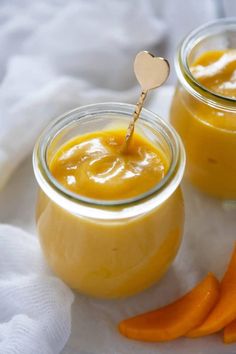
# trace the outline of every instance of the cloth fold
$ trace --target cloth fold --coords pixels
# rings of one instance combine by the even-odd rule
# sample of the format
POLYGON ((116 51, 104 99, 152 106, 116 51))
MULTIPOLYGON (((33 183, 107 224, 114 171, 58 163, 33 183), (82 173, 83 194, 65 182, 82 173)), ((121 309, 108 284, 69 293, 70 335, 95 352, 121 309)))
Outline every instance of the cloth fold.
POLYGON ((42 255, 38 241, 35 237, 13 226, 1 224, 0 227, 0 270, 0 354, 56 354, 61 352, 69 337, 71 330, 71 307, 74 297, 70 289, 60 280, 51 274, 46 265, 42 255))
POLYGON ((10 8, 8 3, 1 5, 4 19, 0 25, 0 45, 2 54, 0 56, 0 129, 0 187, 4 184, 17 165, 29 154, 40 132, 50 120, 67 111, 81 105, 105 101, 113 101, 134 102, 138 96, 137 84, 133 72, 133 60, 137 52, 144 49, 153 50, 161 41, 165 34, 165 25, 158 19, 154 13, 151 0, 125 1, 81 1, 43 0, 39 3, 28 0, 24 0, 19 4, 15 0, 10 8))

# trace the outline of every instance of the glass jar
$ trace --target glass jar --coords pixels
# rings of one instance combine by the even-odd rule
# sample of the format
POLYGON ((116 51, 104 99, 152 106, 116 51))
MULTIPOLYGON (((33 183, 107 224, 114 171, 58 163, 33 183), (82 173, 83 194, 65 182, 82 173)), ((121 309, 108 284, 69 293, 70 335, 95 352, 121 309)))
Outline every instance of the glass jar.
POLYGON ((224 19, 207 24, 190 33, 183 41, 177 53, 175 64, 177 74, 179 82, 173 99, 170 114, 171 122, 180 135, 184 143, 187 157, 186 170, 186 175, 193 184, 210 195, 224 199, 231 200, 236 200, 236 100, 213 92, 200 84, 192 75, 189 68, 194 61, 203 53, 210 50, 220 50, 230 48, 236 48, 236 19, 224 19))
POLYGON ((169 168, 165 177, 151 190, 132 199, 109 201, 103 201, 87 198, 74 193, 64 188, 52 175, 48 167, 53 156, 60 146, 76 136, 99 130, 106 130, 112 127, 128 126, 130 119, 135 107, 133 105, 114 103, 102 103, 79 108, 72 111, 59 118, 46 128, 36 144, 33 155, 33 163, 34 171, 39 187, 39 195, 37 204, 36 217, 37 228, 42 248, 48 263, 57 275, 61 278, 72 288, 82 293, 104 298, 112 298, 128 296, 144 289, 156 282, 165 272, 175 257, 182 237, 184 217, 184 209, 182 195, 179 185, 183 175, 185 164, 185 154, 180 138, 172 128, 153 113, 144 109, 141 114, 136 127, 137 131, 162 150, 167 158, 169 168))

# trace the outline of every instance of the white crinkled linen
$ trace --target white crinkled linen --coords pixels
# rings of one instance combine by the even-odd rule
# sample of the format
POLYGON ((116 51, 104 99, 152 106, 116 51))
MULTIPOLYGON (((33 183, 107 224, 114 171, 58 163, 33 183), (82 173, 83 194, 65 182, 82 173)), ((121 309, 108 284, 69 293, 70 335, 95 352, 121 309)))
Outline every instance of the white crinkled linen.
POLYGON ((72 291, 59 279, 52 275, 45 264, 38 241, 34 236, 27 233, 18 228, 8 225, 1 224, 0 227, 0 331, 0 354, 56 354, 61 352, 69 337, 71 330, 71 307, 74 297, 72 291))
POLYGON ((162 40, 165 33, 165 25, 156 17, 151 0, 124 1, 108 0, 85 1, 81 0, 43 0, 39 1, 23 0, 13 0, 1 3, 0 30, 0 188, 4 184, 17 165, 29 154, 39 133, 51 119, 69 110, 81 105, 103 101, 114 101, 135 102, 138 92, 132 68, 134 55, 139 51, 145 49, 153 49, 162 40))

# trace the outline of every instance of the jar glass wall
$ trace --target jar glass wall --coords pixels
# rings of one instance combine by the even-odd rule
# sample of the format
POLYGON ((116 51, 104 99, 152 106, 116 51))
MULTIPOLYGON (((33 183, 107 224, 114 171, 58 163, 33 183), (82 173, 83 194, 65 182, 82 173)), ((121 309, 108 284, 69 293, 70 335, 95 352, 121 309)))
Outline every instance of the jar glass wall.
POLYGON ((110 103, 85 106, 68 113, 51 124, 42 134, 35 147, 33 157, 34 172, 39 185, 39 194, 36 215, 37 228, 43 251, 50 266, 69 286, 83 293, 98 297, 111 298, 127 296, 142 290, 156 282, 166 271, 176 255, 182 237, 184 217, 184 212, 182 195, 179 185, 183 175, 185 164, 185 156, 182 144, 178 136, 172 128, 151 112, 143 110, 136 127, 137 131, 159 148, 166 156, 169 166, 166 176, 151 190, 130 200, 101 201, 80 196, 69 191, 59 184, 51 174, 48 166, 55 152, 65 143, 74 137, 98 130, 100 131, 123 126, 127 127, 134 108, 132 105, 110 103))
POLYGON ((191 73, 190 68, 194 61, 202 54, 207 51, 214 50, 236 49, 236 19, 227 19, 225 20, 219 20, 201 27, 191 33, 183 42, 178 51, 176 59, 176 69, 179 81, 172 103, 170 115, 172 123, 180 135, 184 143, 187 157, 186 171, 186 175, 192 183, 203 191, 213 196, 225 199, 236 200, 236 98, 226 97, 209 90, 198 82, 191 73))

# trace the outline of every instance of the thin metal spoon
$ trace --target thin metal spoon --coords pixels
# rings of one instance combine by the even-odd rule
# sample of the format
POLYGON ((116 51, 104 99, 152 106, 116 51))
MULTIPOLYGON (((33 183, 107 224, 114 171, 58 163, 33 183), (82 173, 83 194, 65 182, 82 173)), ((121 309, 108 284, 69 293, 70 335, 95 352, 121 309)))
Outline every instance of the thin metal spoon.
POLYGON ((134 112, 126 133, 125 140, 121 150, 124 154, 126 152, 131 140, 135 127, 135 123, 139 117, 144 104, 145 99, 149 90, 159 87, 166 81, 169 75, 170 69, 169 64, 167 60, 161 57, 156 57, 150 53, 146 51, 142 51, 137 54, 135 58, 134 65, 134 71, 137 79, 140 85, 142 90, 134 112))

